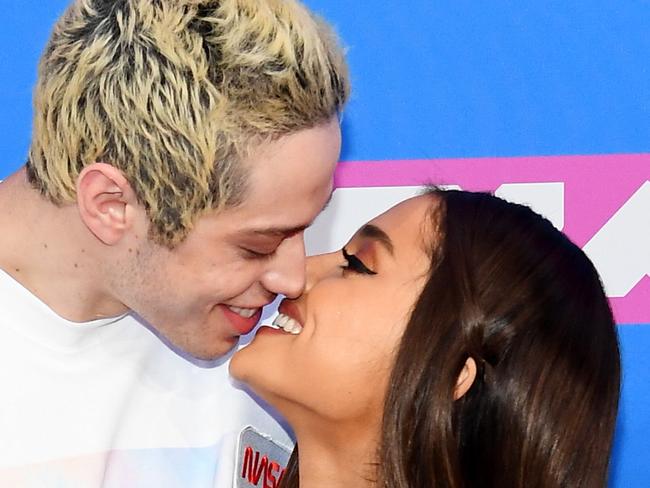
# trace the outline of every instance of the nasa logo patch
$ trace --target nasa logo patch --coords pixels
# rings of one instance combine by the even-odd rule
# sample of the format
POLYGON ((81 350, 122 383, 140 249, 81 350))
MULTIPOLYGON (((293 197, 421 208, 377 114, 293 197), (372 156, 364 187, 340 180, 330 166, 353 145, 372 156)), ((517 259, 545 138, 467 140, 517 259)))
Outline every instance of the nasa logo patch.
POLYGON ((238 443, 236 475, 236 488, 278 488, 281 480, 284 475, 287 463, 291 454, 290 450, 276 442, 270 437, 258 432, 253 426, 248 426, 241 432, 238 443))

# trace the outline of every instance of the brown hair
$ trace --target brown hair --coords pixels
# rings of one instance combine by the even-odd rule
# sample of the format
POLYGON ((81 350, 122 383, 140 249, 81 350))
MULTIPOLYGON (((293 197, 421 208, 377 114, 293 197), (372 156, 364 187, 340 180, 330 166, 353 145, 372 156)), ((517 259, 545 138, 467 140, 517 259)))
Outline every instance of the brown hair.
MULTIPOLYGON (((435 190, 429 191, 440 203, 434 206, 430 274, 414 308, 398 348, 385 401, 381 442, 378 452, 378 485, 388 488, 506 488, 605 487, 620 389, 620 358, 614 320, 596 270, 583 252, 544 218, 524 206, 510 203, 489 194, 435 190), (454 401, 456 379, 470 356, 477 363, 477 376, 467 394, 454 401)), ((298 486, 297 456, 292 457, 283 488, 298 486)))
POLYGON ((154 240, 170 247, 183 240, 202 211, 238 204, 243 197, 247 173, 240 162, 257 144, 324 123, 341 111, 349 94, 348 74, 341 47, 331 29, 296 0, 75 0, 55 26, 40 63, 34 99, 34 127, 27 169, 30 183, 55 204, 72 203, 76 196, 75 182, 83 167, 95 161, 108 162, 123 172, 149 216, 154 240))

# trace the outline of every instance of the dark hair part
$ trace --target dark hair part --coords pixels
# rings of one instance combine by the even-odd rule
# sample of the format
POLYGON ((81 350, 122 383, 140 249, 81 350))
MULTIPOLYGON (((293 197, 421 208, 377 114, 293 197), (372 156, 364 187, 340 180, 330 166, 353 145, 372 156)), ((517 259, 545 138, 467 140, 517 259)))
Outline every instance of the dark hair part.
MULTIPOLYGON (((504 488, 605 487, 620 390, 620 358, 615 324, 598 273, 585 254, 549 222, 527 207, 505 201, 489 194, 434 189, 429 192, 437 202, 432 208, 432 241, 430 274, 410 318, 399 346, 385 401, 381 443, 377 457, 379 484, 390 488, 467 488, 471 487, 504 488), (454 390, 459 373, 470 356, 477 363, 477 377, 464 397, 454 401, 454 390)), ((297 469, 292 465, 283 488, 298 486, 297 469)))

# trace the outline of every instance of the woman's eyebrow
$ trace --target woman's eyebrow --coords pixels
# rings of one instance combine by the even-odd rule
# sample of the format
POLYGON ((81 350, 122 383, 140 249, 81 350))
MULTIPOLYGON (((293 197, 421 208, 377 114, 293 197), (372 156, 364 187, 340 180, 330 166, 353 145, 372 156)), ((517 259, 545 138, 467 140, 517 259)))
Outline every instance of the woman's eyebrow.
POLYGON ((359 230, 358 235, 361 237, 372 239, 377 241, 383 245, 392 256, 394 253, 394 247, 392 241, 385 231, 376 226, 372 224, 366 224, 359 230))

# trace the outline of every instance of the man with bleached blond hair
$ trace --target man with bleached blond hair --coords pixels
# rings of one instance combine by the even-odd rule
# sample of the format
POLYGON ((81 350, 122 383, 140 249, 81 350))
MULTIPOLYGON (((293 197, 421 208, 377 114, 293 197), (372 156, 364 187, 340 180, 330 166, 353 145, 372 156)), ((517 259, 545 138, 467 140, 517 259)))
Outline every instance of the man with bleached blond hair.
MULTIPOLYGON (((340 152, 339 116, 349 93, 347 70, 338 41, 326 25, 295 0, 75 0, 56 24, 41 60, 35 93, 32 141, 26 165, 0 184, 0 380, 4 396, 0 413, 0 486, 115 487, 221 487, 254 485, 233 469, 245 452, 281 458, 289 438, 258 405, 230 383, 225 362, 241 336, 253 330, 264 308, 279 294, 296 297, 304 287, 304 232, 331 197, 333 171, 340 152)), ((266 483, 274 486, 281 475, 280 461, 275 473, 265 468, 266 483)))

